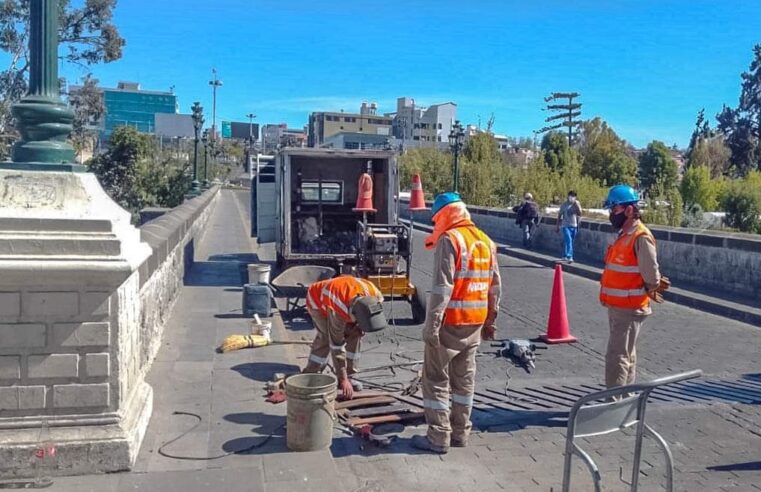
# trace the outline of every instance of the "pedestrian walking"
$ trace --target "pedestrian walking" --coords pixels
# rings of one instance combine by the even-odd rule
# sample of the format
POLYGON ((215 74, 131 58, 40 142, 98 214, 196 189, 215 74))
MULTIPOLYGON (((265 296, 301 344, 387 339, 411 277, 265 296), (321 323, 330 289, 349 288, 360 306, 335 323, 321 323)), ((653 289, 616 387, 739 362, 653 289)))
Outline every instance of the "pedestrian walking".
POLYGON ((423 332, 425 345, 422 381, 423 403, 428 430, 426 435, 413 436, 412 444, 417 448, 441 454, 446 453, 450 446, 466 447, 472 425, 470 421, 475 383, 476 353, 481 340, 493 340, 496 333, 495 321, 498 313, 501 285, 495 246, 488 236, 474 225, 464 203, 458 194, 450 192, 437 196, 432 207, 433 233, 425 239, 426 249, 435 249, 433 280, 423 332))
POLYGON ((338 379, 338 385, 345 399, 352 399, 354 388, 350 376, 357 372, 357 364, 360 354, 360 342, 364 333, 382 330, 388 325, 382 308, 383 295, 372 282, 347 275, 342 275, 334 278, 314 283, 309 287, 306 300, 307 310, 311 317, 317 333, 312 345, 307 365, 304 369, 304 373, 321 373, 328 363, 328 354, 332 355, 334 371, 338 379))
POLYGON ((581 220, 582 210, 575 191, 569 191, 566 201, 560 207, 557 220, 556 232, 562 231, 563 243, 563 260, 572 263, 574 259, 574 250, 573 248, 579 225, 581 220))
POLYGON ((516 220, 516 224, 523 230, 523 247, 529 249, 532 247, 532 241, 535 230, 540 218, 538 206, 534 200, 532 194, 528 192, 524 194, 524 201, 521 205, 513 207, 513 211, 517 213, 516 220))
POLYGON ((608 388, 634 383, 636 372, 636 342, 644 321, 652 312, 650 301, 662 302, 661 293, 670 287, 669 279, 661 276, 657 259, 655 238, 641 220, 638 193, 627 185, 617 185, 610 189, 604 207, 610 210, 609 220, 619 235, 606 253, 599 298, 602 304, 608 308, 609 328, 610 332, 606 356, 605 382, 608 388))

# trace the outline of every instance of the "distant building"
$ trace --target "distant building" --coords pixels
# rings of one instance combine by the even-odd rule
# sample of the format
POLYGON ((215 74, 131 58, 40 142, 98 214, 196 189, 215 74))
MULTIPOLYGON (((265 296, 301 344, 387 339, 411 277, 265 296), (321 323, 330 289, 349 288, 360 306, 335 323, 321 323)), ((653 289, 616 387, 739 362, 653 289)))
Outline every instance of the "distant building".
POLYGON ((385 135, 377 135, 364 133, 348 132, 340 132, 326 139, 320 147, 326 147, 340 149, 370 149, 383 150, 392 148, 396 145, 396 139, 385 135))
MULTIPOLYGON (((130 126, 141 132, 152 134, 156 132, 155 114, 174 114, 178 112, 178 103, 176 94, 172 92, 141 90, 139 83, 119 81, 116 88, 99 88, 102 94, 105 111, 103 118, 97 124, 100 130, 101 137, 108 138, 115 128, 119 126, 130 126)), ((82 86, 70 86, 70 94, 76 93, 82 86)))
POLYGON ((284 122, 279 124, 268 124, 263 126, 262 131, 262 145, 265 150, 270 149, 274 150, 280 147, 303 147, 307 145, 308 136, 306 128, 298 129, 288 128, 284 122))
POLYGON ((447 102, 424 107, 416 105, 414 99, 407 97, 399 97, 397 101, 397 109, 395 113, 387 113, 386 116, 393 118, 393 136, 404 141, 434 142, 443 143, 447 142, 453 123, 456 119, 456 111, 457 107, 454 102, 447 102))
POLYGON ((329 138, 341 132, 377 135, 388 137, 392 135, 392 117, 377 115, 377 104, 363 102, 359 113, 329 112, 315 112, 310 115, 308 127, 308 147, 319 147, 329 138))

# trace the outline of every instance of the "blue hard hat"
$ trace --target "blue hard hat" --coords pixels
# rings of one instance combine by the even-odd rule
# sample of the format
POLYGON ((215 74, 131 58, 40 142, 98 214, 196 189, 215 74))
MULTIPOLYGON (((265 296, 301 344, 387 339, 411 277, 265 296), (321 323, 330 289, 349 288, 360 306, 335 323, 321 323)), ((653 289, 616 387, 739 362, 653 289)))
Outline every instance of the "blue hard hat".
POLYGON ((461 202, 462 200, 458 192, 445 192, 440 194, 435 198, 434 203, 431 210, 433 218, 441 209, 448 205, 452 203, 461 202))
POLYGON ((617 185, 610 188, 607 198, 604 204, 604 208, 611 208, 617 205, 630 204, 635 204, 639 202, 639 195, 631 186, 625 185, 617 185))

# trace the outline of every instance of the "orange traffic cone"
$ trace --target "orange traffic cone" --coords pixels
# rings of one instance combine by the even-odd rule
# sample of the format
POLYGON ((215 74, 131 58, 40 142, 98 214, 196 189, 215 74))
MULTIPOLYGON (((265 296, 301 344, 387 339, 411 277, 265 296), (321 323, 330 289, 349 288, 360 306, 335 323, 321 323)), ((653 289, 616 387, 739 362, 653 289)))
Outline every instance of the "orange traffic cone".
POLYGON ((415 173, 412 178, 411 194, 410 198, 409 209, 411 211, 427 210, 426 209, 423 190, 420 175, 415 173))
POLYGON ((356 204, 356 208, 351 209, 355 212, 377 212, 373 205, 373 183, 372 178, 368 173, 364 173, 359 177, 358 190, 358 195, 356 204))
POLYGON ((577 341, 577 339, 570 334, 570 329, 567 316, 566 301, 564 290, 562 271, 561 265, 557 264, 555 268, 555 272, 548 323, 546 334, 541 336, 541 339, 547 343, 568 343, 577 341))

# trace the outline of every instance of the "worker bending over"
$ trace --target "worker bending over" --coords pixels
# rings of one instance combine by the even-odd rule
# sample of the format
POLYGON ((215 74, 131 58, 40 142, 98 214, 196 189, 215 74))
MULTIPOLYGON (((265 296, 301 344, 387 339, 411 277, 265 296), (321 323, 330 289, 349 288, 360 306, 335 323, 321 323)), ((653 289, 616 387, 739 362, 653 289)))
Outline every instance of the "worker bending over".
POLYGON ((433 281, 423 333, 425 344, 422 384, 424 410, 428 428, 426 436, 414 436, 412 444, 417 448, 438 453, 447 453, 449 446, 466 447, 472 425, 470 421, 474 393, 477 349, 482 339, 493 340, 496 332, 495 320, 498 314, 501 286, 495 246, 488 236, 474 225, 458 193, 448 192, 437 197, 432 208, 433 233, 425 239, 426 249, 435 249, 433 281), (452 393, 450 410, 450 386, 452 393))
POLYGON ((662 294, 670 285, 668 279, 660 275, 654 236, 640 219, 639 194, 628 185, 618 185, 610 189, 604 206, 610 210, 609 220, 618 234, 616 240, 607 250, 601 282, 599 298, 603 306, 607 307, 610 333, 606 355, 605 381, 608 388, 635 383, 636 369, 636 342, 643 323, 652 312, 650 301, 662 302, 662 294))
POLYGON ((344 398, 351 399, 353 395, 353 387, 349 376, 357 372, 357 363, 360 353, 360 340, 364 333, 381 330, 388 325, 382 308, 383 295, 371 282, 348 275, 343 275, 335 278, 314 283, 308 288, 306 304, 317 334, 312 346, 308 363, 303 373, 318 373, 324 369, 328 361, 328 355, 332 354, 334 370, 338 380, 338 384, 344 398))

